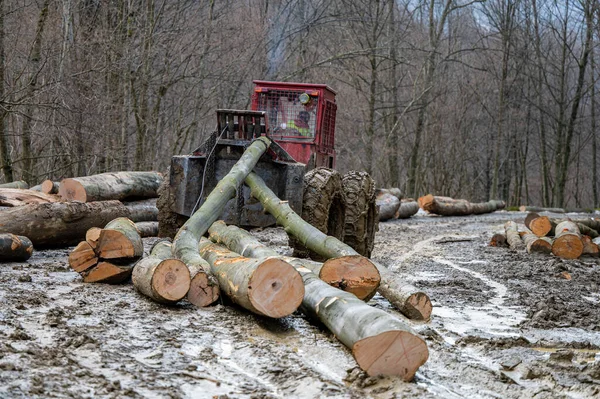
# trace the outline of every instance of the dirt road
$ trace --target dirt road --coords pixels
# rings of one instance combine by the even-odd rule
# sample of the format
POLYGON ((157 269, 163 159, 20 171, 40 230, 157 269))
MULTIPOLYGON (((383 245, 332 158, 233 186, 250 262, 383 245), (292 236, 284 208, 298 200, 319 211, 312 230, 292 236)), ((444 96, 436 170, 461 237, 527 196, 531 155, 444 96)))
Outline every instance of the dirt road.
MULTIPOLYGON (((131 285, 86 285, 67 265, 68 249, 37 251, 27 263, 0 263, 0 398, 62 397, 153 398, 381 398, 407 397, 440 398, 554 398, 558 397, 581 398, 600 396, 600 261, 592 259, 563 261, 550 256, 532 256, 486 245, 493 233, 501 231, 505 220, 523 220, 524 213, 498 212, 489 215, 452 218, 418 215, 409 220, 381 223, 373 257, 429 293, 435 305, 431 322, 413 325, 429 345, 430 358, 410 384, 394 378, 368 378, 358 369, 349 351, 319 324, 298 313, 277 321, 258 317, 225 303, 202 310, 185 303, 172 308, 158 305, 137 294, 131 285)), ((289 250, 285 233, 276 227, 253 232, 259 239, 284 253, 289 250)), ((395 313, 386 300, 377 295, 370 304, 395 313)), ((154 240, 146 239, 146 250, 154 240)))

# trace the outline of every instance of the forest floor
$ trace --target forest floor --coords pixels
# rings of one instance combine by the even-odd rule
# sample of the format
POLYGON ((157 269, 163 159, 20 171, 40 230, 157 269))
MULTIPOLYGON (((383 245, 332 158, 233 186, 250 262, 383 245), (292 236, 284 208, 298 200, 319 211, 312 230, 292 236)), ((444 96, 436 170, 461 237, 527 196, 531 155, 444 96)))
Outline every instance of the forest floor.
MULTIPOLYGON (((473 398, 579 398, 600 396, 600 260, 590 259, 566 261, 550 256, 535 256, 487 246, 490 238, 508 220, 523 221, 524 213, 502 211, 487 215, 464 217, 438 217, 418 214, 410 219, 381 223, 373 257, 427 292, 434 303, 432 321, 413 325, 429 345, 429 361, 421 367, 412 383, 389 377, 368 377, 358 369, 349 351, 324 328, 299 312, 278 321, 259 317, 225 303, 200 310, 185 302, 173 307, 158 305, 138 294, 130 284, 115 285, 83 284, 78 274, 71 271, 66 260, 70 249, 37 251, 28 262, 0 264, 0 398, 88 397, 93 398, 386 398, 402 397, 473 398)), ((282 252, 289 251, 286 234, 279 227, 252 231, 259 239, 282 252)), ((369 304, 397 314, 384 298, 376 296, 369 304)), ((146 250, 156 240, 145 238, 146 250)))

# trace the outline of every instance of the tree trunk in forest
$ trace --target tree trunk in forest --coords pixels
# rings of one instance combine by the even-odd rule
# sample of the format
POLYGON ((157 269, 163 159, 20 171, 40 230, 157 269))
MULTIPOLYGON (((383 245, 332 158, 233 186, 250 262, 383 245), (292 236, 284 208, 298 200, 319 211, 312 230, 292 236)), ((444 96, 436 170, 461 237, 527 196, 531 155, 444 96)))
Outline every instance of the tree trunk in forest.
POLYGON ((60 182, 55 182, 51 180, 44 180, 41 184, 41 192, 47 194, 58 194, 59 190, 60 182))
MULTIPOLYGON (((262 179, 254 173, 250 173, 244 182, 251 188, 252 195, 260 201, 265 209, 276 218, 278 224, 282 225, 289 234, 293 234, 304 246, 328 258, 333 258, 350 255, 359 255, 355 250, 337 239, 329 237, 304 221, 289 206, 286 202, 282 202, 266 185, 262 179)), ((378 290, 380 294, 387 299, 405 315, 410 318, 421 320, 427 320, 430 316, 432 307, 431 302, 426 294, 411 285, 401 282, 399 278, 382 266, 372 261, 377 268, 382 278, 382 282, 378 290)))
POLYGON ((528 253, 533 253, 531 252, 549 254, 552 250, 552 240, 546 237, 540 237, 535 234, 530 232, 526 232, 522 237, 524 243, 528 253))
POLYGON ((159 303, 171 304, 177 302, 185 297, 189 290, 191 281, 190 271, 182 261, 172 258, 171 242, 163 240, 154 244, 149 256, 141 259, 135 264, 132 274, 132 280, 133 284, 139 292, 159 303))
POLYGON ((401 200, 400 206, 396 214, 396 219, 403 219, 408 218, 416 214, 420 208, 417 201, 411 200, 401 200))
MULTIPOLYGON (((0 109, 0 168, 5 181, 12 181, 14 180, 10 147, 7 125, 8 113, 9 107, 2 101, 0 109)), ((10 98, 6 92, 5 85, 7 78, 5 48, 5 19, 4 21, 5 11, 4 0, 0 0, 0 99, 10 98)))
POLYGON ((138 230, 132 221, 124 217, 120 217, 109 222, 101 231, 99 237, 95 250, 99 257, 103 259, 113 259, 132 258, 137 259, 143 255, 143 243, 138 230))
POLYGON ((278 258, 259 259, 243 257, 229 250, 206 239, 202 238, 199 247, 200 254, 210 264, 213 275, 217 278, 221 290, 235 303, 256 314, 274 318, 280 318, 292 314, 300 306, 304 293, 304 286, 300 275, 291 265, 278 258))
POLYGON ((128 198, 154 198, 158 196, 157 191, 161 183, 163 178, 161 174, 157 172, 118 172, 114 173, 105 173, 96 175, 65 179, 60 182, 59 194, 66 201, 90 202, 108 200, 122 200, 128 198))
POLYGON ((22 181, 15 181, 7 183, 0 184, 0 188, 4 188, 21 189, 29 189, 29 186, 27 182, 20 180, 22 181))
POLYGON ((120 201, 103 201, 105 202, 82 203, 77 202, 63 203, 33 204, 7 210, 0 212, 0 232, 6 232, 29 237, 35 246, 57 246, 68 245, 76 243, 85 237, 87 230, 93 227, 103 227, 112 220, 119 217, 127 217, 129 213, 126 207, 120 201))
POLYGON ((25 261, 30 258, 33 252, 33 244, 27 237, 14 235, 9 233, 0 234, 0 262, 17 261, 25 261))
POLYGON ((508 244, 511 249, 516 250, 524 250, 525 246, 519 234, 516 222, 510 221, 505 223, 505 232, 508 244))
MULTIPOLYGON (((201 238, 211 225, 221 215, 228 200, 233 197, 245 178, 252 170, 260 158, 267 150, 272 142, 264 135, 253 141, 227 175, 222 178, 197 211, 188 219, 175 236, 172 247, 173 255, 184 262, 192 272, 210 274, 210 265, 198 254, 198 246, 201 238)), ((195 302, 201 306, 206 306, 217 300, 219 293, 219 288, 217 283, 206 277, 204 283, 208 285, 196 288, 192 285, 191 291, 195 302)), ((200 276, 197 281, 203 281, 200 276)), ((191 277, 195 280, 195 274, 191 277)))
POLYGON ((556 232, 555 238, 552 247, 552 253, 557 256, 566 259, 576 259, 580 257, 583 252, 583 242, 578 228, 576 224, 570 221, 563 221, 557 225, 555 230, 556 232))
POLYGON ((158 221, 158 215, 157 200, 158 199, 154 198, 144 200, 124 202, 124 206, 129 210, 130 214, 130 219, 135 222, 151 222, 158 221))
POLYGON ((379 209, 378 213, 379 221, 384 221, 389 219, 394 218, 399 209, 401 205, 401 201, 395 196, 391 194, 383 192, 377 195, 376 199, 376 203, 379 209))
POLYGON ((5 206, 20 207, 29 204, 38 204, 59 202, 59 199, 55 196, 31 190, 14 188, 0 188, 0 205, 5 206))
POLYGON ((260 243, 246 231, 236 226, 227 226, 221 221, 217 221, 208 229, 211 240, 245 256, 255 258, 277 257, 296 267, 305 267, 313 272, 328 284, 355 295, 362 300, 369 300, 374 296, 380 283, 380 275, 376 267, 363 256, 347 256, 329 259, 324 263, 317 262, 306 259, 300 259, 280 255, 275 251, 260 243))

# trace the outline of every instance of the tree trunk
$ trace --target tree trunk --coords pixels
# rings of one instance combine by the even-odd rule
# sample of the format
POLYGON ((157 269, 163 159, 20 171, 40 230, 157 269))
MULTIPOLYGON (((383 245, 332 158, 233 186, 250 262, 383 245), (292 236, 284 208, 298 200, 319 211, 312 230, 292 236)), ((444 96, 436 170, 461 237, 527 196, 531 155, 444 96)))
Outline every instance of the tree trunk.
POLYGON ((280 259, 276 258, 258 259, 243 257, 229 250, 206 239, 202 238, 199 247, 200 253, 210 265, 213 275, 217 278, 221 290, 235 303, 256 314, 274 318, 280 318, 292 314, 300 306, 304 293, 304 286, 300 275, 292 266, 280 259))
POLYGON ((579 230, 576 224, 570 221, 563 221, 557 225, 555 230, 556 232, 555 238, 552 247, 552 253, 557 256, 566 259, 576 259, 580 257, 583 252, 583 244, 579 230))
POLYGON ((142 238, 149 237, 157 237, 158 235, 158 222, 154 222, 150 221, 151 222, 139 222, 135 223, 135 225, 139 233, 142 238))
POLYGON ((130 219, 135 222, 151 222, 158 221, 158 217, 157 198, 152 198, 150 199, 135 201, 125 202, 123 203, 130 213, 130 219))
MULTIPOLYGON (((7 120, 9 107, 2 101, 2 107, 0 107, 0 168, 5 181, 14 181, 10 143, 7 120)), ((4 15, 5 17, 5 2, 2 0, 0 3, 0 97, 3 99, 9 99, 9 96, 5 88, 5 83, 7 80, 6 61, 5 50, 5 31, 6 29, 4 15)))
POLYGON ((329 259, 324 263, 303 259, 294 258, 280 255, 275 251, 260 243, 248 232, 236 226, 227 226, 221 221, 217 221, 208 229, 211 240, 245 256, 255 258, 277 257, 296 267, 304 267, 312 271, 328 284, 355 295, 362 300, 369 300, 374 296, 380 283, 380 274, 374 265, 362 256, 347 256, 329 259))
MULTIPOLYGON (((265 209, 276 218, 277 222, 285 228, 286 232, 293 235, 307 248, 327 258, 334 258, 351 255, 359 255, 355 250, 337 239, 328 236, 304 221, 291 209, 287 203, 279 200, 257 174, 250 173, 244 182, 251 188, 252 195, 260 201, 265 209)), ((372 261, 377 268, 382 278, 382 282, 378 289, 379 293, 387 299, 410 319, 426 320, 430 317, 432 306, 427 295, 414 287, 401 281, 384 267, 372 261)))
POLYGON ((396 214, 396 218, 401 219, 409 218, 410 217, 416 214, 420 208, 417 202, 413 200, 402 200, 399 208, 396 214))
POLYGON ((75 244, 84 238, 88 229, 92 227, 102 227, 115 218, 128 216, 128 210, 120 201, 106 201, 104 202, 82 203, 77 202, 63 203, 33 204, 7 210, 0 212, 0 232, 6 232, 26 236, 32 241, 35 246, 59 246, 75 244))
POLYGON ((59 194, 64 200, 69 201, 90 202, 108 200, 122 200, 128 198, 153 198, 157 197, 157 190, 163 179, 162 175, 157 172, 118 172, 114 173, 105 173, 96 175, 65 179, 60 182, 59 194))
POLYGON ((9 233, 0 234, 0 262, 17 261, 25 261, 30 258, 33 252, 33 244, 27 237, 14 235, 9 233))
POLYGON ((95 250, 99 258, 106 259, 139 258, 143 255, 143 243, 138 230, 132 221, 124 217, 120 217, 109 222, 101 231, 99 237, 95 250))
POLYGON ((519 211, 524 212, 542 212, 561 213, 565 213, 565 209, 561 208, 549 208, 545 207, 529 206, 524 206, 524 205, 519 207, 519 211))
POLYGON ((391 194, 383 192, 377 195, 376 199, 376 203, 379 209, 378 213, 379 217, 379 221, 384 221, 389 219, 394 218, 399 209, 401 205, 401 201, 395 196, 391 194))
POLYGON ((479 214, 490 213, 505 207, 504 201, 492 200, 481 203, 470 203, 469 201, 462 199, 454 199, 446 197, 433 196, 431 193, 418 199, 419 206, 424 210, 431 213, 443 216, 464 216, 474 214, 479 214))
POLYGON ((58 182, 54 182, 51 180, 46 180, 41 183, 41 191, 42 193, 51 194, 58 194, 59 190, 60 183, 58 182))
POLYGON ((132 277, 133 284, 139 292, 157 302, 169 304, 175 303, 184 298, 190 289, 191 278, 189 270, 182 261, 172 258, 171 247, 171 243, 164 240, 156 243, 153 247, 149 256, 139 260, 133 268, 132 277))
POLYGON ((533 253, 531 252, 549 254, 552 250, 552 240, 546 237, 540 237, 535 234, 530 232, 526 232, 522 237, 524 243, 528 253, 533 253))
POLYGON ((29 189, 29 186, 27 182, 20 180, 22 181, 12 181, 14 182, 0 184, 0 188, 4 188, 21 189, 29 189))
POLYGON ((519 234, 516 223, 512 221, 505 222, 505 232, 508 244, 511 249, 516 250, 522 250, 526 248, 519 234))
MULTIPOLYGON (((210 273, 210 265, 198 254, 198 246, 200 239, 208 230, 211 224, 221 215, 228 200, 233 197, 245 178, 252 170, 260 158, 269 147, 271 142, 268 138, 263 136, 253 141, 227 175, 221 179, 202 205, 186 222, 177 233, 172 246, 173 255, 184 262, 192 272, 205 273, 210 273)), ((194 301, 200 306, 206 306, 217 300, 219 289, 218 284, 207 277, 204 281, 200 276, 197 281, 208 284, 197 289, 193 285, 190 290, 194 301)))
POLYGON ((57 197, 28 189, 8 188, 0 188, 0 205, 5 206, 20 207, 29 204, 34 204, 52 203, 60 201, 57 197))

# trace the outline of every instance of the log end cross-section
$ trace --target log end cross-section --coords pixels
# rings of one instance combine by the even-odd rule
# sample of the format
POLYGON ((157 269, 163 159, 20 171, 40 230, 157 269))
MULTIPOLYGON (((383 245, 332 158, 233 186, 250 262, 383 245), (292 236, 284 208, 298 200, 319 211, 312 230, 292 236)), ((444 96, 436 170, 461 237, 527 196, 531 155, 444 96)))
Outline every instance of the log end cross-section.
POLYGON ((153 275, 151 284, 152 286, 152 291, 158 296, 162 298, 166 301, 177 301, 185 297, 190 287, 190 274, 186 265, 178 259, 166 259, 161 262, 156 269, 153 275))
POLYGON ((143 243, 135 225, 132 221, 126 218, 117 218, 106 225, 100 234, 96 250, 100 258, 106 259, 125 258, 137 258, 143 255, 143 243))
POLYGON ((186 297, 189 302, 198 307, 205 307, 210 305, 218 299, 220 294, 218 283, 205 272, 200 266, 194 265, 188 265, 191 277, 190 289, 189 290, 186 297))
POLYGON ((89 269, 94 266, 98 263, 98 259, 94 250, 92 246, 86 241, 83 241, 79 243, 69 255, 68 260, 70 265, 74 271, 80 273, 89 269))
POLYGON ((381 278, 380 274, 377 269, 369 259, 359 255, 350 255, 327 260, 323 265, 319 274, 319 278, 328 284, 344 291, 352 293, 358 298, 362 300, 368 300, 374 296, 380 284, 381 278))

